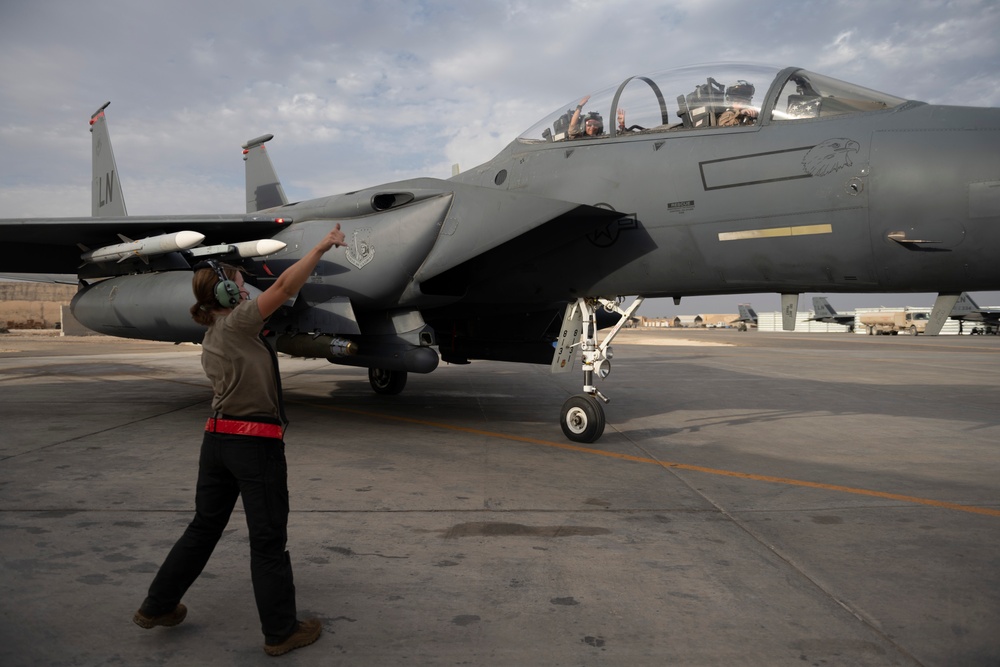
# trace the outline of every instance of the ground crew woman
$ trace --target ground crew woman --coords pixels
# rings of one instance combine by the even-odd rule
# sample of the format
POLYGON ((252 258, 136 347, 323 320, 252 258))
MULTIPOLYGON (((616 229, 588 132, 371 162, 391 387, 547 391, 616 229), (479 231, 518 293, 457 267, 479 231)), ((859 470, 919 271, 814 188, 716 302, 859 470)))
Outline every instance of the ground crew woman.
POLYGON ((190 310, 195 321, 208 327, 202 345, 202 365, 213 387, 213 416, 208 420, 200 454, 195 517, 169 553, 149 588, 148 595, 132 620, 142 628, 177 625, 184 620, 187 610, 180 600, 204 568, 226 526, 238 496, 242 497, 250 539, 252 584, 265 641, 264 651, 275 656, 315 642, 321 634, 320 620, 297 620, 292 568, 286 546, 289 505, 283 435, 285 423, 276 355, 260 334, 266 319, 301 289, 323 256, 330 248, 346 245, 338 223, 308 254, 284 271, 266 291, 249 301, 240 272, 232 267, 216 264, 195 271, 192 284, 197 303, 190 310))

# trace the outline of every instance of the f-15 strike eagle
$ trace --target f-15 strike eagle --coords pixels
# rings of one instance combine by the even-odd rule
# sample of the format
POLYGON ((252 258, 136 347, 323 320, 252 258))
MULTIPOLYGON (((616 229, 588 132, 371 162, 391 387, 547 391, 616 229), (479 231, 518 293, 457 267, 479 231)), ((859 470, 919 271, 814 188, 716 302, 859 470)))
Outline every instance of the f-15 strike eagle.
POLYGON ((838 313, 825 297, 813 297, 814 316, 809 318, 809 321, 814 321, 832 324, 836 324, 848 327, 848 332, 853 332, 856 318, 854 313, 838 313))
POLYGON ((733 321, 738 323, 737 328, 740 331, 746 331, 758 325, 758 317, 756 312, 750 304, 738 304, 739 316, 740 317, 733 321))
POLYGON ((971 322, 982 326, 973 326, 972 334, 1000 334, 1000 307, 979 307, 969 294, 962 293, 950 315, 951 318, 959 321, 959 330, 961 334, 964 322, 971 322))
POLYGON ((599 342, 598 319, 617 311, 622 324, 646 298, 777 291, 794 318, 799 292, 939 292, 935 311, 943 324, 962 291, 1000 290, 1000 109, 932 105, 904 99, 794 67, 713 64, 625 78, 619 85, 560 107, 518 137, 490 161, 449 179, 417 178, 307 201, 288 203, 260 138, 246 143, 247 212, 232 215, 126 216, 103 109, 93 116, 94 217, 0 221, 4 272, 77 273, 81 289, 72 302, 73 315, 94 331, 119 336, 169 341, 199 341, 204 330, 189 319, 191 267, 206 256, 238 263, 262 289, 338 222, 349 240, 347 254, 327 256, 293 303, 270 321, 270 341, 281 352, 367 368, 375 392, 399 393, 409 373, 431 373, 441 360, 457 364, 479 359, 550 364, 555 372, 579 368, 572 360, 581 355, 584 390, 564 403, 559 421, 566 438, 594 443, 605 429, 604 396, 593 383, 607 375, 616 326, 599 342), (202 244, 183 249, 196 235, 202 244))

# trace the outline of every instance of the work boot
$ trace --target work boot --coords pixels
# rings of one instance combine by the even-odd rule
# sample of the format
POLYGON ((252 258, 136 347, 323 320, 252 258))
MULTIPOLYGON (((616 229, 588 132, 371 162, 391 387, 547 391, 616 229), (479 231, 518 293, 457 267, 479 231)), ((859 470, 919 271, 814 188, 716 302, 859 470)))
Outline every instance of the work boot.
POLYGON ((309 645, 317 641, 321 634, 322 628, 321 622, 317 619, 311 619, 304 621, 299 621, 297 630, 282 642, 278 644, 264 644, 264 651, 271 656, 279 656, 298 648, 309 645))
POLYGON ((136 612, 133 618, 133 622, 137 625, 146 629, 150 629, 157 626, 170 627, 178 625, 185 619, 187 610, 185 605, 179 603, 172 611, 164 614, 153 616, 147 615, 141 609, 136 612))

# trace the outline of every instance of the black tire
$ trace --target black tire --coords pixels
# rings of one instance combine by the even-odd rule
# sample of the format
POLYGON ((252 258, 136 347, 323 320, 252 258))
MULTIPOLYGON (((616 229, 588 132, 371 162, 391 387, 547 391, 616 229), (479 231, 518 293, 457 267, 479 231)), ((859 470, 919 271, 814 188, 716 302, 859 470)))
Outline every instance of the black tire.
POLYGON ((918 335, 918 331, 916 326, 912 324, 909 328, 909 334, 913 336, 917 336, 918 335))
POLYGON ((588 394, 571 396, 562 406, 560 422, 564 435, 571 441, 587 443, 592 443, 598 440, 603 433, 606 421, 604 411, 597 398, 588 394))
POLYGON ((402 392, 407 382, 407 372, 373 368, 369 368, 369 381, 372 388, 377 394, 388 395, 396 395, 402 392))

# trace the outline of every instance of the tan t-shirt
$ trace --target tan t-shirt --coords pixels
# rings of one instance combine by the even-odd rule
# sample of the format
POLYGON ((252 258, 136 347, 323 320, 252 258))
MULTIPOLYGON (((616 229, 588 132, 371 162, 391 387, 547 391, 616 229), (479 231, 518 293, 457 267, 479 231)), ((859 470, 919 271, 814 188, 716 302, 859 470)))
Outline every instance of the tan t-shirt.
POLYGON ((271 353, 259 335, 264 323, 256 303, 252 301, 243 301, 227 314, 218 317, 205 334, 202 345, 202 366, 212 385, 214 393, 212 409, 231 417, 264 417, 279 420, 278 388, 271 353))

